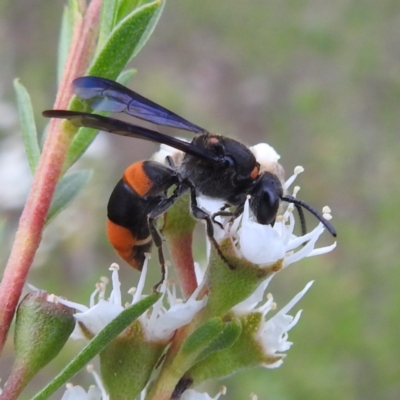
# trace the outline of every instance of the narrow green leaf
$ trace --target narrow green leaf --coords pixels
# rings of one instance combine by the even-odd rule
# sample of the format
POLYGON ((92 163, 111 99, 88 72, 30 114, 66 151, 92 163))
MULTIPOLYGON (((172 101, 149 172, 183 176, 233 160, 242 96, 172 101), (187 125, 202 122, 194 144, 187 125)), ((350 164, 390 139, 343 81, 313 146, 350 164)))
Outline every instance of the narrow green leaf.
POLYGON ((14 88, 16 93, 19 115, 25 148, 32 173, 34 173, 40 157, 40 150, 38 142, 37 132, 34 117, 33 110, 29 94, 23 85, 16 79, 14 82, 14 88))
MULTIPOLYGON (((66 160, 64 165, 65 171, 78 160, 86 150, 98 134, 98 131, 90 128, 81 128, 76 135, 71 146, 67 155, 66 160)), ((136 73, 137 71, 134 69, 129 69, 122 72, 116 81, 124 85, 127 85, 136 73)), ((98 113, 102 115, 106 115, 108 113, 98 113)))
POLYGON ((105 77, 111 79, 116 79, 127 63, 131 59, 133 54, 137 54, 138 50, 138 45, 143 46, 143 40, 149 36, 149 24, 153 27, 152 31, 156 22, 153 19, 162 4, 161 0, 156 0, 135 10, 117 24, 111 33, 100 52, 94 60, 87 73, 89 75, 105 77))
MULTIPOLYGON (((139 50, 138 46, 141 48, 152 32, 158 20, 165 1, 157 0, 142 6, 132 12, 117 25, 113 31, 102 49, 87 72, 87 75, 100 76, 115 80, 119 76, 125 78, 124 73, 120 73, 127 63, 139 50)), ((65 170, 71 166, 84 152, 97 135, 97 131, 92 129, 82 128, 76 134, 66 159, 64 166, 65 170)), ((76 96, 70 105, 70 109, 77 110, 81 110, 81 101, 76 96)))
POLYGON ((103 48, 104 45, 111 33, 114 27, 117 22, 117 17, 119 6, 120 1, 112 0, 103 0, 102 4, 101 17, 99 37, 97 48, 97 52, 100 52, 103 48))
POLYGON ((160 6, 156 9, 147 26, 146 29, 139 40, 129 60, 130 61, 135 57, 144 46, 149 39, 155 29, 158 22, 160 18, 165 6, 166 0, 161 0, 161 2, 160 6))
POLYGON ((130 325, 141 315, 148 309, 160 298, 161 294, 152 294, 139 302, 129 307, 123 311, 89 342, 73 360, 44 388, 31 399, 34 400, 43 400, 47 398, 68 381, 93 358, 99 353, 126 328, 130 325))
POLYGON ((129 69, 122 71, 120 75, 118 76, 117 81, 119 83, 125 86, 127 86, 135 75, 136 75, 137 71, 136 69, 129 69))
POLYGON ((228 348, 232 346, 239 338, 242 331, 242 325, 239 319, 235 319, 225 324, 224 329, 218 337, 203 351, 199 355, 196 359, 196 363, 201 361, 210 355, 214 353, 228 348))
POLYGON ((71 12, 71 16, 74 16, 73 23, 74 26, 76 22, 76 16, 81 14, 82 5, 80 0, 68 0, 68 6, 71 12))
POLYGON ((60 82, 62 78, 72 38, 73 26, 72 28, 71 19, 72 19, 69 6, 65 6, 64 11, 62 17, 60 34, 58 46, 57 76, 57 82, 61 83, 60 82))
POLYGON ((184 342, 180 350, 180 354, 185 357, 198 353, 210 345, 222 332, 224 328, 224 324, 220 317, 215 317, 205 323, 195 330, 184 342))
POLYGON ((117 17, 117 21, 119 21, 124 18, 131 12, 139 7, 152 2, 154 0, 120 0, 119 4, 117 17))
MULTIPOLYGON (((64 170, 66 170, 77 161, 86 150, 98 134, 97 130, 90 128, 82 127, 77 133, 74 138, 70 148, 67 154, 64 166, 64 170)), ((104 115, 107 113, 98 113, 104 115)))
POLYGON ((58 45, 58 52, 57 75, 57 81, 60 82, 62 78, 66 62, 69 52, 76 23, 82 18, 82 14, 80 0, 68 0, 68 6, 65 6, 62 18, 61 25, 60 35, 58 45))
POLYGON ((59 213, 66 208, 69 203, 75 198, 89 181, 92 175, 92 171, 88 170, 81 170, 72 173, 63 177, 57 185, 46 220, 46 223, 48 223, 59 213))

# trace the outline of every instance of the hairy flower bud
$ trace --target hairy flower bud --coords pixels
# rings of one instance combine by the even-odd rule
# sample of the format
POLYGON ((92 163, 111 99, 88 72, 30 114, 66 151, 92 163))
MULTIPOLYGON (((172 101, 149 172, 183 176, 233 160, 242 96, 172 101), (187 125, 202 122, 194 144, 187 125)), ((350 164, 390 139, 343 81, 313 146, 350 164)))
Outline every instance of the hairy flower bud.
POLYGON ((17 310, 14 340, 15 345, 16 357, 11 374, 4 389, 4 393, 9 393, 9 397, 3 393, 6 398, 16 398, 17 394, 21 392, 28 382, 32 379, 34 375, 55 357, 63 347, 74 328, 75 322, 73 315, 75 310, 60 303, 58 298, 43 291, 38 291, 29 294, 23 298, 17 310))
POLYGON ((16 318, 16 323, 14 339, 16 352, 16 362, 29 367, 37 371, 44 366, 56 356, 63 347, 74 328, 75 322, 73 315, 75 310, 58 302, 58 298, 43 291, 37 291, 29 294, 23 299, 18 308, 16 318))

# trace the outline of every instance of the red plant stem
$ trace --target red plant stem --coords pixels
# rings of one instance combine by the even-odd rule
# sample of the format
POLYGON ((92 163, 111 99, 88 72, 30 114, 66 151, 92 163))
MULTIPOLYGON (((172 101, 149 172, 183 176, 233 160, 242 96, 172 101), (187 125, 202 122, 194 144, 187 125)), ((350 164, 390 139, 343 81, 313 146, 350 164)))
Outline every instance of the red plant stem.
POLYGON ((172 235, 166 236, 167 240, 175 267, 180 286, 183 296, 187 299, 195 290, 198 286, 194 270, 194 262, 192 252, 192 244, 193 236, 192 232, 186 232, 181 235, 172 235))
MULTIPOLYGON (((27 201, 22 213, 10 256, 0 287, 0 353, 4 346, 9 328, 30 267, 33 261, 35 254, 40 243, 46 217, 56 185, 60 176, 66 155, 76 129, 70 125, 53 119, 50 123, 48 134, 27 201)), ((53 108, 66 108, 72 96, 71 81, 78 76, 83 75, 86 69, 94 48, 97 35, 96 29, 99 20, 101 8, 101 0, 92 0, 84 18, 76 22, 74 33, 66 66, 55 103, 53 108)))
POLYGON ((12 400, 17 399, 22 391, 26 386, 28 382, 27 375, 29 375, 29 371, 25 370, 27 369, 22 366, 14 367, 10 376, 4 388, 4 389, 0 395, 0 400, 12 400))

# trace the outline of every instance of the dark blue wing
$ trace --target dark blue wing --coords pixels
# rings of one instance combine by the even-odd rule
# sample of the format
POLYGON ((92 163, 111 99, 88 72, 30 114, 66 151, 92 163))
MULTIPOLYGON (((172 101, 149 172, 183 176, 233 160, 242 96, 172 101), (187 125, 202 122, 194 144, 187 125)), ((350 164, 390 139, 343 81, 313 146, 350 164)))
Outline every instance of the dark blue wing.
POLYGON ((197 133, 207 133, 204 129, 190 122, 133 91, 122 85, 116 82, 103 78, 91 76, 79 77, 73 81, 74 92, 81 98, 85 100, 93 109, 99 111, 118 112, 122 112, 158 125, 168 126, 197 133))
POLYGON ((122 121, 117 119, 106 117, 100 115, 74 111, 62 110, 45 110, 42 115, 49 118, 56 118, 67 119, 76 126, 81 127, 88 127, 124 136, 139 138, 153 142, 165 144, 191 155, 213 162, 218 163, 221 161, 219 157, 205 149, 188 142, 182 140, 175 137, 122 121))

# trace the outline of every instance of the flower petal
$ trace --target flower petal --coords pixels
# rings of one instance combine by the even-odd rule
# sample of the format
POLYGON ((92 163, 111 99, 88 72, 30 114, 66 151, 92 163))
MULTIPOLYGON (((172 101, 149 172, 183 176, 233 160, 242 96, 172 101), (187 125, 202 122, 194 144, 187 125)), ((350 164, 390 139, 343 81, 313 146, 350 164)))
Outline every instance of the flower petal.
POLYGON ((255 309, 258 304, 263 300, 264 293, 269 283, 273 278, 274 274, 273 274, 263 281, 254 292, 254 293, 245 300, 233 307, 232 311, 237 315, 241 315, 246 314, 251 311, 255 309))
POLYGON ((239 233, 239 238, 240 250, 244 258, 255 264, 266 264, 273 263, 283 258, 285 254, 285 249, 281 237, 277 231, 269 225, 261 225, 251 220, 250 215, 249 203, 247 199, 245 205, 242 220, 242 224, 239 233))
MULTIPOLYGON (((80 322, 94 335, 101 331, 103 328, 125 309, 122 307, 104 300, 100 300, 98 304, 86 311, 82 313, 78 313, 74 315, 76 320, 80 322)), ((71 338, 76 339, 84 337, 83 333, 79 327, 78 323, 75 330, 71 336, 71 338)))

